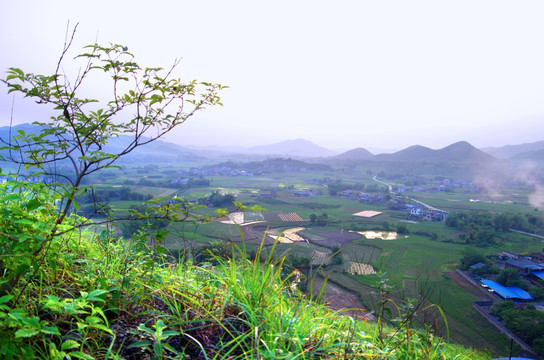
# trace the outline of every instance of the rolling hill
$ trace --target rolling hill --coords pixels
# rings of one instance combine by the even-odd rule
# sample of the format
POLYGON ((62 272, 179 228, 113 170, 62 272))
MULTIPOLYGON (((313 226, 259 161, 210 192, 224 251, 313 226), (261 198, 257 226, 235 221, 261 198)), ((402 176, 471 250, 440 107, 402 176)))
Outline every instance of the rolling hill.
MULTIPOLYGON (((323 158, 334 161, 339 160, 349 161, 354 160, 399 161, 456 162, 465 162, 478 163, 492 161, 499 159, 510 159, 514 161, 529 160, 540 163, 544 162, 544 141, 534 143, 491 148, 479 150, 464 140, 436 150, 419 145, 415 145, 391 154, 381 154, 375 155, 364 148, 360 147, 341 153, 317 145, 305 139, 294 139, 266 145, 247 148, 237 147, 211 147, 189 148, 165 141, 158 140, 136 150, 123 160, 132 162, 141 161, 179 161, 188 162, 215 159, 221 159, 227 156, 237 158, 244 161, 249 161, 264 157, 323 158)), ((106 151, 115 152, 126 146, 132 139, 127 134, 114 139, 107 146, 106 151)), ((37 132, 35 126, 28 124, 15 125, 11 130, 11 135, 18 130, 22 130, 28 133, 37 132)), ((10 127, 0 127, 0 138, 5 139, 9 137, 10 127)))
POLYGON ((541 150, 530 151, 521 153, 514 156, 508 159, 514 161, 518 162, 523 161, 529 161, 543 164, 544 162, 544 149, 539 149, 541 150))
POLYGON ((376 155, 374 159, 384 161, 414 161, 467 162, 476 163, 493 161, 495 158, 476 148, 467 142, 461 141, 440 149, 435 150, 419 145, 415 145, 395 153, 391 154, 384 154, 376 155))
POLYGON ((268 145, 252 147, 247 149, 246 152, 257 154, 274 155, 283 155, 299 157, 323 157, 336 155, 335 151, 319 146, 305 139, 297 139, 295 140, 289 140, 268 145))
POLYGON ((520 145, 508 145, 500 147, 489 147, 481 149, 483 151, 497 158, 501 159, 505 159, 512 158, 524 153, 531 153, 529 152, 544 150, 544 141, 539 141, 539 142, 519 144, 520 145))
POLYGON ((375 159, 385 161, 389 160, 398 161, 413 161, 430 160, 433 156, 434 150, 420 145, 414 145, 407 148, 392 154, 382 154, 376 155, 375 159))
POLYGON ((367 160, 372 159, 375 155, 373 154, 369 151, 363 148, 357 148, 340 154, 333 157, 333 159, 340 160, 367 160))
MULTIPOLYGON (((123 157, 122 162, 136 162, 140 161, 153 162, 177 161, 190 162, 201 161, 207 158, 182 146, 161 140, 156 140, 142 147, 136 149, 124 158, 123 157)), ((116 153, 122 150, 131 142, 133 138, 127 135, 122 135, 117 138, 115 138, 105 147, 105 151, 108 152, 116 153)))
POLYGON ((465 141, 461 141, 435 151, 438 160, 443 161, 471 162, 486 162, 495 160, 494 157, 476 148, 469 143, 465 141))

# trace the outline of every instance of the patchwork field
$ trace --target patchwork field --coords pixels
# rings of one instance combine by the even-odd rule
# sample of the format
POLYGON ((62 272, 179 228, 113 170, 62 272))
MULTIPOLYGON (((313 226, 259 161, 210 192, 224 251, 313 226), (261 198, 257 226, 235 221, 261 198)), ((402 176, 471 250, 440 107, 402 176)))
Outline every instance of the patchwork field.
MULTIPOLYGON (((229 217, 208 224, 187 222, 170 224, 164 244, 169 250, 184 247, 205 247, 216 241, 246 242, 249 250, 264 242, 266 253, 274 242, 278 241, 276 248, 278 255, 291 254, 310 259, 313 269, 319 268, 316 285, 328 276, 327 299, 334 308, 346 307, 372 309, 376 301, 372 295, 373 287, 381 275, 393 286, 395 299, 400 302, 404 298, 417 297, 426 289, 426 299, 441 306, 447 316, 452 340, 478 348, 489 347, 498 353, 509 343, 472 310, 471 302, 476 298, 451 277, 466 245, 456 230, 446 227, 443 222, 425 221, 391 205, 397 194, 389 194, 391 201, 368 203, 329 194, 329 185, 357 186, 364 193, 380 185, 373 180, 374 175, 385 183, 395 185, 408 181, 436 182, 445 177, 469 177, 471 168, 431 164, 418 164, 416 168, 402 164, 372 163, 362 162, 354 165, 337 166, 327 171, 280 171, 256 175, 252 177, 206 176, 211 185, 183 189, 138 184, 141 168, 126 168, 120 177, 109 176, 99 184, 105 188, 124 185, 123 182, 133 182, 132 191, 153 196, 176 195, 193 200, 205 198, 215 191, 232 194, 246 206, 260 206, 268 211, 240 212, 233 208, 229 217), (309 221, 324 215, 326 220, 320 223, 309 221), (335 249, 340 249, 338 256, 333 256, 335 249), (300 193, 312 194, 303 197, 300 193)), ((501 192, 473 193, 463 189, 444 191, 407 192, 400 195, 450 212, 460 211, 524 213, 544 217, 543 209, 531 205, 528 200, 531 193, 528 189, 505 183, 501 192)), ((504 236, 499 244, 481 249, 484 254, 492 254, 506 249, 526 254, 541 248, 539 239, 512 233, 504 236)), ((175 165, 167 163, 164 172, 156 170, 152 175, 165 184, 170 177, 177 177, 175 165)), ((139 203, 132 201, 112 201, 112 209, 122 213, 139 203)), ((213 216, 217 208, 210 207, 198 211, 213 216)))
POLYGON ((311 258, 311 265, 317 266, 324 265, 330 263, 330 259, 329 258, 331 254, 331 252, 324 252, 316 250, 313 250, 311 258))
POLYGON ((372 266, 368 264, 355 262, 348 262, 346 266, 346 271, 351 274, 354 275, 371 275, 376 274, 376 272, 372 266))
POLYGON ((304 219, 294 212, 287 213, 275 212, 263 212, 262 216, 263 216, 264 220, 268 222, 299 222, 304 221, 304 219))
POLYGON ((274 230, 270 230, 267 234, 270 239, 267 241, 273 241, 277 239, 278 242, 286 244, 289 244, 301 242, 307 242, 304 238, 297 234, 297 233, 305 229, 300 227, 298 228, 292 228, 284 230, 278 234, 274 230))

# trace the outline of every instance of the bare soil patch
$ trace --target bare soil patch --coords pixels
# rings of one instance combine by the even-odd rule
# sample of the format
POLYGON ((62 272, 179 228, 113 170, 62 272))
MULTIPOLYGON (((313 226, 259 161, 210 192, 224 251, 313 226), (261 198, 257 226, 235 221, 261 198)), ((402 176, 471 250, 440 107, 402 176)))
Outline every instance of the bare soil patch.
POLYGON ((297 214, 293 212, 294 213, 263 213, 264 220, 270 222, 297 222, 304 221, 304 219, 297 214))
POLYGON ((365 231, 363 232, 357 232, 357 233, 362 235, 367 239, 376 239, 378 238, 382 240, 396 240, 397 238, 397 233, 395 232, 385 232, 365 231))
POLYGON ((382 212, 370 210, 365 210, 353 214, 353 216, 361 217, 365 218, 369 218, 382 214, 382 212))
POLYGON ((373 318, 373 315, 363 307, 363 304, 357 295, 351 293, 347 293, 343 293, 331 294, 327 294, 326 299, 329 307, 334 310, 339 312, 339 314, 343 315, 347 315, 360 318, 365 320, 369 320, 373 318))
MULTIPOLYGON (((256 231, 253 227, 249 226, 240 226, 239 229, 241 230, 244 241, 251 243, 257 242, 258 244, 262 238, 262 232, 260 232, 256 231)), ((231 240, 236 242, 240 242, 242 240, 241 236, 237 236, 231 239, 231 240)))
POLYGON ((299 228, 293 228, 284 230, 281 234, 276 234, 272 231, 268 232, 268 237, 272 238, 274 241, 278 238, 278 242, 282 243, 286 243, 305 242, 306 240, 297 234, 300 231, 305 229, 301 227, 297 227, 299 228))
POLYGON ((462 276, 455 272, 446 272, 443 274, 451 279, 457 284, 464 288, 465 290, 479 299, 479 300, 484 301, 491 300, 495 302, 496 298, 489 294, 483 288, 479 288, 475 286, 468 281, 462 276))
POLYGON ((219 222, 226 224, 243 224, 244 222, 244 213, 242 212, 232 212, 234 213, 230 213, 226 219, 219 222))

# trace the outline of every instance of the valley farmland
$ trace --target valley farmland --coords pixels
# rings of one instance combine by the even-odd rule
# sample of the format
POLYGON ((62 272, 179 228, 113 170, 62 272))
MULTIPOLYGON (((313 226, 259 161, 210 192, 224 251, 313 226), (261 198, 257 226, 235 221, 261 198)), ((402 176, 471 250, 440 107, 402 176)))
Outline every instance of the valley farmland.
MULTIPOLYGON (((421 326, 435 325, 438 332, 452 341, 475 348, 501 353, 510 341, 474 310, 472 303, 478 299, 478 290, 468 290, 455 274, 463 253, 468 248, 476 248, 485 255, 492 256, 505 250, 525 254, 543 250, 538 238, 516 232, 497 230, 486 242, 450 225, 447 218, 455 219, 458 213, 495 215, 501 213, 520 213, 543 218, 544 211, 528 202, 533 190, 532 184, 506 177, 501 181, 500 192, 487 190, 475 180, 477 167, 426 163, 413 165, 372 162, 307 163, 299 160, 276 158, 247 163, 183 163, 123 164, 120 170, 108 170, 104 175, 92 179, 98 192, 114 194, 122 189, 126 192, 156 199, 162 196, 174 196, 196 206, 195 215, 209 215, 209 222, 194 222, 189 215, 185 220, 161 225, 167 232, 161 243, 174 257, 194 256, 209 248, 236 254, 236 248, 246 247, 250 252, 263 245, 265 254, 271 251, 279 258, 284 255, 287 272, 299 271, 304 277, 298 285, 301 290, 318 293, 325 282, 324 297, 331 307, 363 319, 374 318, 379 299, 376 295, 376 284, 386 282, 396 306, 414 298, 423 310, 416 317, 421 326)), ((126 214, 141 202, 131 199, 137 195, 127 198, 110 196, 109 205, 117 215, 126 214)), ((130 236, 132 229, 122 223, 119 227, 124 236, 130 236)), ((502 172, 499 167, 489 171, 502 172)))

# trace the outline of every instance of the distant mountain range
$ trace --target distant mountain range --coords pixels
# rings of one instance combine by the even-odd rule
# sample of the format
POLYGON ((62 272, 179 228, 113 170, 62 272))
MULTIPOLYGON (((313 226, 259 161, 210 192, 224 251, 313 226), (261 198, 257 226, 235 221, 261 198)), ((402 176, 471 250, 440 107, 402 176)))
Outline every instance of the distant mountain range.
MULTIPOLYGON (((173 143, 160 140, 156 140, 144 146, 137 148, 133 151, 121 159, 122 162, 154 162, 177 161, 191 162, 205 160, 206 158, 188 149, 173 143)), ((39 127, 29 124, 14 125, 13 128, 7 127, 0 127, 0 139, 6 141, 12 136, 17 135, 18 131, 23 131, 27 134, 37 134, 39 131, 39 127)), ((128 135, 123 135, 114 138, 104 147, 103 151, 109 153, 117 153, 123 150, 129 145, 133 138, 128 135)), ((0 155, 7 156, 7 150, 2 150, 0 155)), ((0 147, 6 145, 0 142, 0 147)))
POLYGON ((232 146, 188 146, 188 148, 197 154, 211 158, 222 159, 239 159, 239 161, 256 161, 276 157, 290 157, 299 159, 304 158, 324 158, 336 155, 340 152, 332 150, 317 145, 305 139, 297 139, 295 140, 288 140, 272 144, 252 147, 232 146))
POLYGON ((481 149, 483 151, 495 157, 500 159, 504 159, 513 158, 517 156, 525 153, 524 157, 525 156, 529 156, 530 153, 544 149, 544 141, 539 141, 539 142, 519 144, 520 145, 508 145, 501 147, 489 147, 481 149))
POLYGON ((544 163, 544 149, 539 149, 541 150, 537 150, 526 152, 521 153, 516 155, 509 159, 519 161, 532 161, 537 162, 544 163))
POLYGON ((337 152, 317 145, 305 139, 298 139, 294 140, 288 140, 268 145, 252 147, 247 149, 247 152, 265 155, 289 155, 299 157, 329 157, 337 154, 337 152))
POLYGON ((467 142, 461 141, 437 150, 433 150, 422 146, 416 145, 392 154, 382 154, 376 156, 376 160, 426 161, 459 162, 486 162, 494 160, 496 159, 494 157, 476 148, 467 142))
MULTIPOLYGON (((399 161, 454 162, 470 162, 474 163, 494 161, 501 159, 508 159, 512 161, 532 161, 544 164, 544 141, 533 143, 481 149, 477 149, 466 141, 461 141, 437 150, 432 149, 419 145, 415 145, 394 153, 376 155, 363 148, 357 148, 342 153, 319 146, 305 139, 295 139, 267 145, 245 148, 212 147, 192 148, 185 147, 169 142, 158 140, 137 149, 125 157, 124 161, 136 162, 140 161, 151 162, 178 161, 188 162, 218 159, 228 157, 234 159, 262 158, 269 157, 316 158, 347 161, 352 160, 399 161)), ((127 134, 111 140, 104 151, 115 153, 122 149, 133 139, 127 134)), ((11 130, 12 135, 21 129, 27 133, 36 132, 37 127, 27 124, 15 125, 11 130)), ((0 138, 9 139, 10 127, 0 127, 0 138)))
MULTIPOLYGON (((207 158, 189 149, 173 143, 160 140, 156 140, 139 148, 137 148, 121 160, 125 162, 136 162, 140 161, 151 162, 179 161, 188 162, 193 162, 205 160, 207 158)), ((133 139, 131 136, 126 135, 122 135, 109 142, 103 151, 117 154, 128 146, 133 139)))
POLYGON ((479 150, 467 142, 461 141, 438 150, 434 150, 420 145, 415 145, 391 154, 382 154, 374 155, 368 151, 362 148, 355 149, 333 157, 337 159, 366 160, 387 161, 430 161, 471 162, 486 162, 494 160, 494 157, 479 150))

